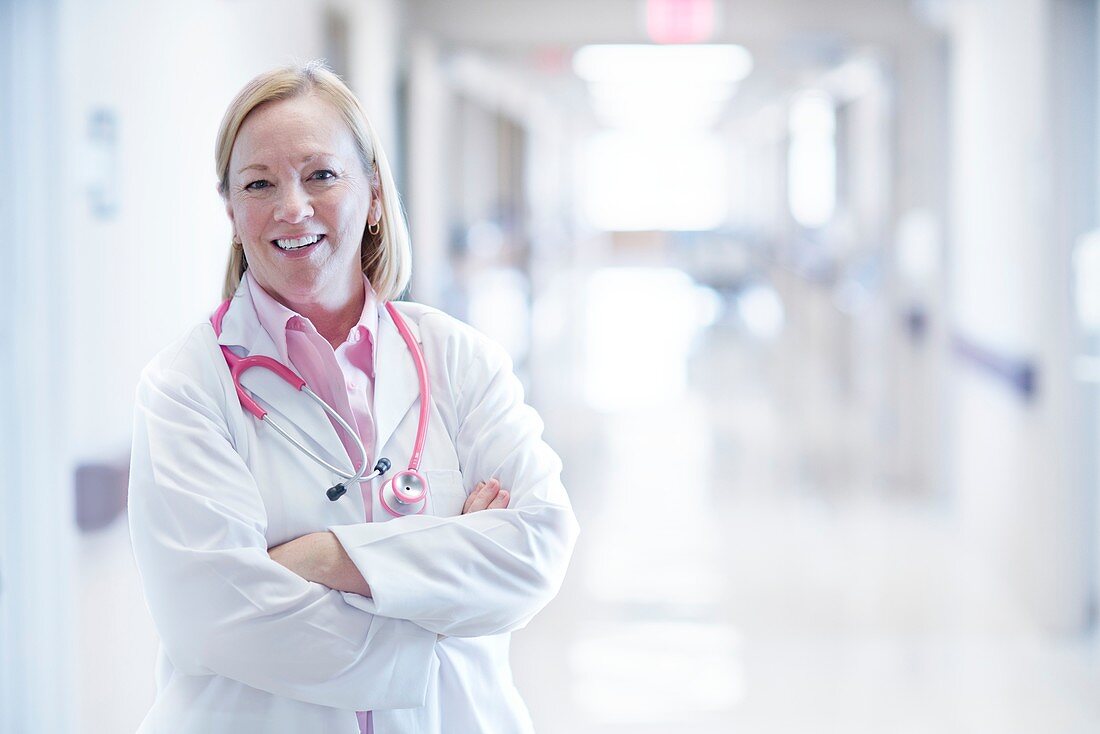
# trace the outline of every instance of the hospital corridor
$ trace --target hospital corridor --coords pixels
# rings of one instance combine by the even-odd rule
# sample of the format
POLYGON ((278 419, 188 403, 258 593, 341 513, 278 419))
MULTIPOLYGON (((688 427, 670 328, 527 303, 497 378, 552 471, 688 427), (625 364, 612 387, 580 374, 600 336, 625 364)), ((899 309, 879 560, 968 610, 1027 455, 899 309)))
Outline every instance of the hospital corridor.
MULTIPOLYGON (((167 566, 167 603, 148 551, 154 514, 139 451, 159 449, 147 363, 219 308, 237 249, 247 261, 228 294, 256 301, 264 272, 235 197, 261 196, 252 184, 226 193, 221 138, 243 85, 274 68, 322 60, 354 93, 381 148, 366 155, 385 189, 390 168, 411 244, 411 278, 399 298, 444 311, 497 343, 561 464, 561 480, 579 530, 570 559, 537 525, 555 485, 521 486, 538 448, 514 472, 470 426, 483 406, 453 418, 444 396, 463 349, 439 357, 424 319, 399 356, 411 390, 431 384, 432 417, 410 409, 387 453, 395 471, 414 471, 427 433, 425 509, 384 515, 387 476, 330 504, 323 486, 291 486, 295 501, 232 477, 188 505, 165 498, 171 528, 231 518, 210 532, 219 544, 259 537, 261 557, 309 529, 324 533, 354 500, 362 523, 412 528, 408 564, 435 553, 470 559, 422 590, 414 572, 392 587, 360 567, 376 598, 324 590, 264 644, 304 670, 327 669, 313 626, 354 618, 408 625, 393 647, 439 628, 388 612, 393 587, 424 603, 487 589, 479 549, 519 548, 520 571, 501 549, 498 584, 528 572, 561 588, 507 634, 437 635, 422 691, 397 691, 430 714, 420 720, 344 706, 341 731, 520 734, 495 713, 503 701, 542 734, 1092 734, 1100 730, 1100 9, 1091 0, 509 0, 0 0, 0 172, 0 217, 8 226, 1 276, 0 376, 7 389, 0 414, 0 734, 246 731, 227 707, 268 696, 274 715, 334 708, 349 675, 267 690, 236 655, 235 614, 275 621, 292 601, 262 606, 273 576, 227 578, 206 548, 193 569, 167 566), (180 644, 188 618, 213 619, 223 591, 195 592, 208 567, 246 602, 210 637, 222 650, 180 644), (444 511, 447 493, 486 480, 471 467, 516 477, 507 509, 444 511), (212 684, 187 705, 215 709, 202 725, 152 716, 174 684, 166 670, 212 684), (517 692, 463 688, 477 677, 479 636, 504 649, 517 692), (448 525, 468 531, 459 545, 441 552, 432 533, 448 525), (437 458, 450 430, 457 470, 437 458), (560 579, 548 571, 557 552, 569 559, 560 579), (223 678, 240 688, 210 704, 223 678)), ((257 425, 214 348, 225 391, 204 405, 197 377, 183 384, 211 434, 234 441, 243 461, 282 461, 254 482, 311 465, 289 443, 247 444, 257 425)), ((295 189, 264 165, 278 222, 300 203, 294 234, 267 235, 282 267, 298 267, 337 230, 303 238, 329 216, 334 165, 295 189)), ((155 487, 191 486, 215 464, 170 471, 154 463, 155 487)), ((473 355, 455 390, 459 407, 493 350, 473 355)), ((392 223, 365 206, 364 247, 392 223)), ((367 410, 389 409, 380 361, 367 410)), ((380 306, 368 343, 382 350, 389 321, 380 306)), ((503 442, 520 447, 528 429, 510 424, 503 442)), ((248 114, 297 99, 285 90, 248 114)), ((363 151, 353 114, 340 118, 363 151)), ((391 684, 409 675, 399 652, 391 684)), ((279 348, 293 356, 290 320, 279 348)), ((360 342, 354 330, 335 358, 360 342)), ((325 633, 356 644, 345 628, 325 633)))

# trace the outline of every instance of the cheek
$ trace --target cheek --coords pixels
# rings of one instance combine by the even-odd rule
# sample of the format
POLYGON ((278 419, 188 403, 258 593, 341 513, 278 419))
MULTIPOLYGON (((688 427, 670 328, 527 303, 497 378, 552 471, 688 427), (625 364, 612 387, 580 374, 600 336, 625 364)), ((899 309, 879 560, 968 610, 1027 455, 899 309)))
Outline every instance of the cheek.
POLYGON ((237 227, 239 236, 249 239, 259 237, 268 219, 265 208, 262 204, 255 202, 236 203, 233 207, 233 217, 237 227))
POLYGON ((352 200, 342 203, 339 207, 339 216, 342 228, 350 235, 360 234, 360 230, 364 229, 367 221, 367 206, 360 202, 352 200))
POLYGON ((331 224, 336 224, 345 231, 357 228, 361 222, 365 222, 369 202, 365 201, 363 193, 353 186, 336 186, 315 201, 315 207, 319 216, 322 209, 331 221, 331 224))

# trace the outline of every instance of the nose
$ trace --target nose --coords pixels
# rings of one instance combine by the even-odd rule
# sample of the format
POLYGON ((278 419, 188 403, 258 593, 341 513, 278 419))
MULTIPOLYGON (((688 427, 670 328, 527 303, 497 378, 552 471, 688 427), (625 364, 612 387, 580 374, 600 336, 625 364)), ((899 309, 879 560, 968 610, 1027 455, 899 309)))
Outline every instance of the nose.
POLYGON ((313 215, 313 209, 307 192, 299 185, 295 183, 284 187, 274 214, 277 221, 285 222, 291 224, 296 224, 313 215))

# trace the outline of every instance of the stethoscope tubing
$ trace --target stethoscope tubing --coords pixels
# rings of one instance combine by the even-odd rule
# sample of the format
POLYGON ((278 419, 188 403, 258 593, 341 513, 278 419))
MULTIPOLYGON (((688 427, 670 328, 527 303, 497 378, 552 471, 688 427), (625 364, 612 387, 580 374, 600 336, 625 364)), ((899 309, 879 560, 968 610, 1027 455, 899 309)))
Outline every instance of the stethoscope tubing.
MULTIPOLYGON (((335 500, 344 494, 346 484, 372 480, 385 474, 391 466, 387 458, 380 458, 371 473, 367 475, 368 463, 367 451, 359 435, 339 413, 310 389, 303 379, 287 366, 273 359, 263 356, 238 356, 227 346, 221 344, 221 350, 229 368, 236 392, 243 408, 259 420, 266 423, 293 446, 316 463, 341 477, 344 481, 328 490, 329 500, 335 500), (333 464, 302 443, 270 416, 242 386, 240 380, 242 373, 254 367, 260 367, 269 370, 319 405, 352 439, 361 457, 358 468, 351 474, 333 464)), ((416 438, 408 469, 397 475, 411 475, 424 482, 418 471, 425 443, 430 406, 430 385, 423 353, 403 318, 390 301, 385 306, 414 360, 420 389, 420 408, 416 438)), ((231 299, 227 299, 217 309, 210 320, 216 336, 220 336, 223 319, 230 306, 231 299)), ((403 501, 399 494, 395 498, 400 505, 414 504, 423 498, 425 482, 419 497, 403 501)), ((383 497, 383 504, 392 514, 400 514, 389 506, 383 497)))
POLYGON ((413 358, 418 376, 420 396, 420 406, 417 433, 409 463, 409 471, 417 472, 425 444, 431 398, 431 394, 426 363, 421 349, 404 320, 397 311, 396 307, 391 302, 387 302, 385 306, 413 358))
POLYGON ((342 416, 312 391, 308 386, 303 384, 300 391, 308 396, 336 421, 353 440, 361 458, 359 468, 355 474, 350 474, 324 459, 291 435, 287 430, 282 427, 266 412, 262 420, 266 423, 284 438, 317 463, 333 472, 348 482, 352 483, 367 479, 365 475, 368 465, 366 448, 358 434, 346 421, 342 416))

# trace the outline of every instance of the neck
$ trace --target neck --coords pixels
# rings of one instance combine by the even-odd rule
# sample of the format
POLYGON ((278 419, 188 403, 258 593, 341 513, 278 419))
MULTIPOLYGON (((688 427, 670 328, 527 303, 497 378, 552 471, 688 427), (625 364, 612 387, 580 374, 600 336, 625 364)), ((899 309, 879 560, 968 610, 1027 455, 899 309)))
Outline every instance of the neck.
POLYGON ((334 349, 346 341, 350 330, 360 321, 365 299, 365 289, 362 277, 359 277, 348 293, 338 298, 307 297, 300 299, 274 297, 286 306, 309 320, 318 331, 334 349))

